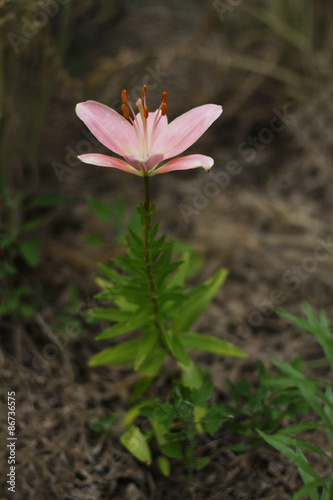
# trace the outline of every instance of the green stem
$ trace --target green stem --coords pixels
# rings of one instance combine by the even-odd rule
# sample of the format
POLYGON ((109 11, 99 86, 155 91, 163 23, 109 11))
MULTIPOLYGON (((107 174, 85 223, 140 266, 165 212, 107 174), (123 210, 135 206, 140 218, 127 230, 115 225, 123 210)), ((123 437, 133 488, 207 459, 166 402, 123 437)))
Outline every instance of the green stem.
POLYGON ((331 482, 329 496, 329 500, 333 500, 333 479, 331 479, 331 482))
MULTIPOLYGON (((149 242, 150 214, 146 214, 145 217, 145 237, 144 241, 145 249, 145 257, 146 271, 148 278, 152 295, 152 299, 155 318, 155 325, 161 336, 163 336, 163 331, 158 321, 159 311, 159 306, 156 292, 156 288, 152 274, 151 261, 150 257, 149 242)), ((144 206, 145 210, 149 213, 150 207, 150 193, 149 176, 144 176, 145 196, 145 201, 144 206)))
POLYGON ((144 179, 145 191, 145 207, 146 211, 149 211, 150 201, 150 191, 149 176, 144 176, 143 179, 144 179))
POLYGON ((189 457, 190 459, 189 470, 189 482, 192 483, 193 481, 194 468, 196 460, 195 458, 196 436, 195 424, 194 419, 195 419, 194 414, 194 406, 191 406, 191 409, 190 418, 188 422, 187 429, 187 437, 188 437, 191 456, 189 457))
MULTIPOLYGON (((149 252, 149 235, 150 219, 150 215, 146 215, 145 218, 145 243, 146 261, 147 264, 147 256, 149 261, 150 261, 149 252)), ((145 200, 144 207, 147 212, 149 212, 150 206, 150 191, 149 176, 144 176, 143 179, 144 179, 145 193, 145 200)))
POLYGON ((144 240, 145 256, 145 262, 146 272, 148 279, 150 288, 154 314, 154 324, 157 331, 159 335, 160 344, 165 346, 169 352, 174 355, 173 350, 168 337, 168 333, 164 329, 162 324, 160 323, 159 318, 160 312, 159 307, 158 296, 152 272, 152 264, 150 254, 149 234, 150 224, 150 217, 149 213, 150 209, 150 194, 149 177, 144 175, 145 195, 145 199, 144 208, 148 213, 144 216, 145 234, 144 240))

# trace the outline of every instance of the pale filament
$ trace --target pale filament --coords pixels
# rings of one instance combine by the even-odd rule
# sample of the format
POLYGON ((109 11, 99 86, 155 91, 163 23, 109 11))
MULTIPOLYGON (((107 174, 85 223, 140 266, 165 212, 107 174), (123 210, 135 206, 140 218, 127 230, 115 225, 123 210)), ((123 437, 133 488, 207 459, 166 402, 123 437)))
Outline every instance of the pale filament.
POLYGON ((166 92, 163 91, 160 105, 154 117, 154 122, 151 130, 150 137, 148 137, 148 130, 147 121, 149 116, 149 112, 146 101, 147 95, 147 87, 144 85, 142 92, 142 100, 140 97, 136 102, 136 104, 140 113, 142 124, 142 129, 139 123, 137 115, 136 115, 125 90, 122 93, 124 103, 123 108, 123 113, 126 119, 129 119, 135 130, 138 140, 142 157, 146 159, 149 155, 149 152, 153 145, 158 125, 162 117, 166 114, 167 110, 166 100, 167 96, 166 92), (128 106, 132 114, 133 118, 131 116, 128 110, 128 106))

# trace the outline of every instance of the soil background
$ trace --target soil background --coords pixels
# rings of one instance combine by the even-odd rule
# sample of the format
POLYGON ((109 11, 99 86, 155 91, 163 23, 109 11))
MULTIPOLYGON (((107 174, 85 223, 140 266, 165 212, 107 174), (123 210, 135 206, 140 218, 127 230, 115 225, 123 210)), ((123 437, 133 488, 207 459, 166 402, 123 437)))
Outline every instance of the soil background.
MULTIPOLYGON (((24 222, 31 215, 25 205, 42 195, 63 195, 68 203, 35 213, 44 217, 46 222, 28 234, 42 239, 39 265, 32 270, 19 256, 17 284, 29 287, 29 303, 36 311, 29 318, 5 314, 0 321, 1 429, 1 498, 24 500, 172 500, 180 498, 191 500, 289 500, 302 483, 295 467, 269 446, 232 453, 228 448, 239 439, 223 427, 212 440, 202 436, 197 454, 208 454, 212 461, 188 483, 186 470, 175 460, 170 478, 163 478, 155 465, 147 466, 135 460, 121 447, 116 435, 107 436, 92 431, 89 426, 98 416, 123 415, 129 407, 129 396, 137 378, 134 372, 116 367, 89 368, 86 361, 105 345, 94 340, 104 324, 87 322, 84 313, 94 305, 98 264, 124 252, 118 228, 129 220, 143 194, 143 179, 113 170, 80 164, 75 157, 86 149, 105 153, 75 114, 75 103, 93 98, 120 111, 120 91, 126 87, 132 103, 140 94, 143 83, 147 83, 149 108, 157 108, 162 91, 168 91, 168 120, 196 106, 210 102, 223 105, 224 111, 221 117, 189 152, 212 155, 216 163, 208 175, 201 169, 155 176, 151 181, 152 200, 158 206, 154 217, 168 237, 188 243, 203 260, 203 267, 192 279, 192 284, 200 283, 222 266, 229 270, 228 280, 193 330, 228 340, 248 352, 248 359, 240 360, 190 352, 198 366, 211 370, 215 388, 214 402, 229 401, 228 376, 234 383, 243 375, 254 390, 257 383, 257 360, 271 368, 270 356, 287 362, 300 355, 306 363, 323 357, 316 341, 275 314, 276 306, 301 316, 304 299, 318 313, 322 307, 332 322, 333 223, 332 144, 332 42, 325 39, 331 25, 324 7, 315 8, 311 39, 307 39, 301 9, 279 0, 272 9, 269 2, 174 2, 94 1, 55 3, 59 10, 29 38, 28 21, 43 11, 43 2, 0 2, 0 24, 2 41, 1 106, 1 181, 13 198, 24 191, 28 193, 19 216, 24 222), (17 454, 15 494, 9 494, 6 487, 7 390, 16 392, 16 418, 17 454), (125 206, 124 218, 102 222, 93 212, 88 200, 92 196, 112 205, 120 194, 125 206), (86 235, 101 235, 103 245, 90 245, 86 235), (256 15, 269 9, 275 20, 256 15)), ((165 375, 152 388, 152 393, 162 395, 169 383, 165 375)), ((318 433, 315 442, 325 448, 324 438, 318 433)), ((317 463, 318 472, 326 474, 325 464, 317 463)))

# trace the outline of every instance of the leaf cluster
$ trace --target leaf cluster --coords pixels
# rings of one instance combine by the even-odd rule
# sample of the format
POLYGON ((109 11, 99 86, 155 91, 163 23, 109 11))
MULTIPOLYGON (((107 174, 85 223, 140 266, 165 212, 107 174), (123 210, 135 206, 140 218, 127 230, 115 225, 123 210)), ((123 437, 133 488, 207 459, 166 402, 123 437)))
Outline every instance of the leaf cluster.
POLYGON ((166 475, 170 473, 170 459, 177 459, 182 460, 183 464, 189 467, 190 475, 195 469, 200 470, 209 463, 210 459, 206 456, 198 458, 196 454, 196 446, 198 435, 207 431, 212 437, 226 419, 224 410, 221 406, 208 404, 213 392, 213 382, 206 382, 195 390, 180 384, 176 384, 167 401, 162 401, 156 398, 139 403, 125 417, 123 422, 128 428, 122 438, 122 442, 132 454, 141 460, 150 463, 152 459, 152 455, 149 442, 153 437, 158 446, 160 454, 157 459, 157 463, 162 473, 166 475), (133 424, 133 420, 140 415, 146 417, 151 425, 151 429, 144 433, 139 428, 133 424), (140 433, 140 439, 128 440, 127 436, 136 434, 140 433))
MULTIPOLYGON (((331 465, 331 472, 333 464, 332 458, 333 448, 333 382, 310 377, 302 373, 300 365, 292 365, 273 359, 273 363, 279 368, 283 376, 270 380, 269 384, 273 387, 280 390, 285 387, 294 388, 318 417, 317 421, 296 424, 288 427, 270 436, 257 429, 258 434, 268 443, 282 453, 294 464, 298 467, 304 486, 294 495, 292 500, 299 500, 308 496, 312 500, 333 500, 333 484, 332 477, 321 477, 310 464, 305 454, 309 452, 325 458, 331 465), (321 427, 326 431, 330 452, 325 451, 318 446, 298 437, 298 434, 313 430, 321 427)), ((279 311, 280 315, 314 336, 322 347, 328 365, 333 371, 333 338, 325 312, 321 311, 318 319, 308 304, 304 302, 305 320, 283 311, 279 311)))
MULTIPOLYGON (((267 433, 275 432, 286 418, 291 421, 295 420, 296 415, 308 412, 309 406, 296 388, 282 385, 278 388, 271 384, 272 380, 280 379, 284 373, 281 370, 276 377, 259 360, 258 365, 258 386, 253 391, 245 378, 240 378, 235 385, 227 378, 227 383, 229 387, 231 396, 233 401, 230 403, 223 403, 225 413, 230 417, 226 425, 234 433, 241 437, 242 441, 236 448, 241 448, 248 444, 252 446, 260 446, 262 440, 256 432, 256 427, 267 433)), ((298 357, 291 366, 298 368, 302 362, 298 357)))
POLYGON ((45 224, 47 211, 52 208, 67 202, 66 198, 56 195, 47 195, 32 199, 28 192, 24 192, 19 195, 15 196, 5 189, 0 209, 0 278, 1 288, 0 297, 1 301, 0 310, 0 315, 14 315, 18 317, 30 316, 35 313, 35 308, 31 303, 30 297, 31 291, 22 279, 21 267, 22 261, 28 269, 33 270, 39 266, 42 241, 36 232, 45 224))
POLYGON ((101 265, 103 276, 97 280, 103 291, 96 297, 110 303, 113 307, 98 308, 91 310, 92 317, 113 323, 96 338, 100 340, 120 338, 133 332, 138 332, 135 338, 131 338, 102 351, 91 358, 89 364, 93 366, 112 364, 128 365, 139 371, 139 380, 132 396, 133 401, 144 393, 161 369, 166 355, 171 354, 183 368, 190 367, 191 362, 186 349, 191 348, 213 353, 241 357, 246 357, 245 353, 231 344, 217 338, 197 333, 189 332, 190 328, 213 299, 225 281, 227 274, 226 269, 220 269, 212 278, 192 289, 187 285, 186 280, 191 270, 191 253, 185 250, 180 261, 173 258, 173 242, 166 242, 164 235, 158 236, 159 225, 149 226, 146 233, 145 221, 154 211, 153 204, 147 212, 142 204, 138 208, 142 224, 142 234, 129 229, 126 238, 128 251, 126 255, 113 259, 113 266, 101 265))

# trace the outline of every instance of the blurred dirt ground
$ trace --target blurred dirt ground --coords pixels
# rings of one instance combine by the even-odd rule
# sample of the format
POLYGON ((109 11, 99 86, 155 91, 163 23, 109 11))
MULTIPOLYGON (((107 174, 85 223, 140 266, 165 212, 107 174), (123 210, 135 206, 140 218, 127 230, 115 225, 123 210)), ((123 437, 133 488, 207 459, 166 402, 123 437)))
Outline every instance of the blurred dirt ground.
MULTIPOLYGON (((93 98, 119 109, 121 89, 126 87, 133 101, 149 74, 148 97, 153 107, 159 102, 161 91, 168 91, 169 120, 192 107, 209 102, 223 104, 224 114, 190 151, 211 155, 216 161, 209 175, 202 170, 157 176, 152 179, 152 199, 157 205, 156 218, 169 238, 183 239, 204 256, 204 266, 192 283, 201 282, 221 266, 229 268, 228 280, 195 329, 235 343, 250 355, 245 361, 191 353, 196 363, 211 370, 216 390, 215 401, 228 400, 227 376, 234 382, 244 375, 254 389, 257 379, 256 364, 259 359, 270 367, 269 356, 289 361, 299 354, 308 362, 323 356, 313 338, 300 332, 273 313, 276 306, 301 315, 301 302, 306 299, 317 313, 323 307, 332 323, 333 232, 332 134, 332 73, 321 44, 325 34, 324 13, 318 8, 317 16, 323 29, 320 39, 314 37, 317 57, 303 50, 301 34, 296 43, 288 30, 289 40, 260 21, 241 7, 230 9, 221 20, 221 3, 188 1, 166 5, 156 2, 85 2, 60 9, 60 13, 14 55, 7 34, 14 29, 14 2, 1 2, 4 67, 13 80, 2 80, 8 98, 2 101, 3 116, 7 117, 2 139, 1 158, 7 157, 6 182, 16 192, 29 188, 32 197, 50 192, 67 196, 70 204, 50 210, 47 225, 38 231, 43 240, 41 265, 34 271, 19 263, 23 283, 29 284, 38 313, 25 321, 4 317, 0 323, 0 360, 2 389, 16 391, 17 419, 17 481, 15 498, 37 500, 173 500, 179 498, 190 500, 288 500, 302 483, 295 468, 271 447, 234 453, 225 448, 238 440, 223 428, 212 440, 202 437, 197 455, 209 454, 212 463, 196 474, 191 485, 187 480, 185 470, 175 460, 170 478, 164 479, 153 464, 150 468, 136 461, 121 446, 116 437, 94 433, 88 426, 99 416, 122 415, 129 407, 129 394, 135 383, 135 374, 112 367, 93 369, 86 366, 90 356, 102 348, 94 339, 101 326, 85 323, 82 334, 74 336, 76 321, 91 305, 96 290, 97 262, 105 262, 122 250, 112 226, 96 220, 86 201, 92 195, 110 203, 120 194, 125 198, 127 219, 143 196, 143 180, 115 171, 76 163, 75 155, 91 138, 73 112, 76 102, 93 98), (70 303, 70 285, 76 285, 80 297, 76 310, 58 332, 60 314, 70 303), (95 233, 102 235, 106 243, 101 248, 88 245, 84 236, 95 233)), ((164 393, 167 381, 164 377, 151 388, 157 394, 164 393)), ((7 452, 4 446, 0 451, 2 470, 7 470, 7 452)), ((6 414, 1 412, 2 440, 6 437, 6 414)), ((10 498, 3 480, 0 498, 10 498)), ((317 463, 318 471, 326 474, 325 464, 317 463)), ((101 146, 92 145, 94 151, 104 151, 101 146)), ((316 441, 325 446, 320 433, 316 441)), ((34 3, 26 2, 33 13, 34 3)))

